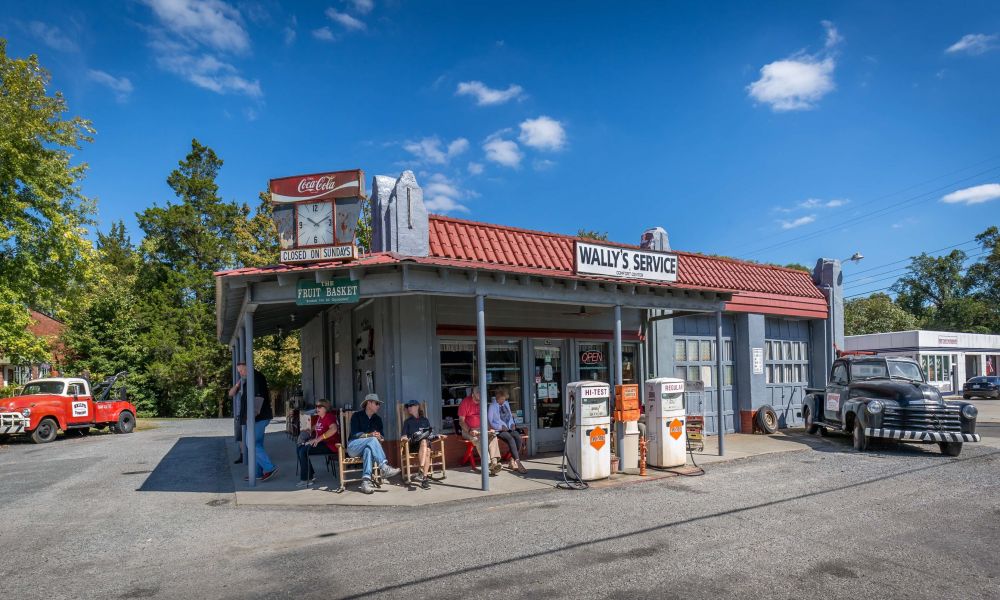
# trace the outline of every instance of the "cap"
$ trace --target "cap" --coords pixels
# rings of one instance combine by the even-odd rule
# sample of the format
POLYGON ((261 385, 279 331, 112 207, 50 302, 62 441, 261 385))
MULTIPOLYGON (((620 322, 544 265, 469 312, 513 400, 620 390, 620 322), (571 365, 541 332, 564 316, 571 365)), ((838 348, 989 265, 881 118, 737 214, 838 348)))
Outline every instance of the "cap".
POLYGON ((382 405, 382 401, 381 401, 376 393, 371 393, 365 396, 365 402, 371 401, 382 405))
POLYGON ((408 400, 404 405, 405 408, 408 408, 412 406, 419 406, 419 402, 415 400, 408 400))

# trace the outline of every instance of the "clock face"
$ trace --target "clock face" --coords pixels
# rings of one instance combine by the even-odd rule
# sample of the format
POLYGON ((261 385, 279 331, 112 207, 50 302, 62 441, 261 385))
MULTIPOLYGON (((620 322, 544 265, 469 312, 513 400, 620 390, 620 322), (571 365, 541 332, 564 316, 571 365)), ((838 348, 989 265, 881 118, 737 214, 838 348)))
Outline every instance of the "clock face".
POLYGON ((317 202, 319 203, 303 204, 297 206, 297 238, 299 246, 305 246, 328 245, 333 243, 334 234, 333 213, 333 202, 317 202))

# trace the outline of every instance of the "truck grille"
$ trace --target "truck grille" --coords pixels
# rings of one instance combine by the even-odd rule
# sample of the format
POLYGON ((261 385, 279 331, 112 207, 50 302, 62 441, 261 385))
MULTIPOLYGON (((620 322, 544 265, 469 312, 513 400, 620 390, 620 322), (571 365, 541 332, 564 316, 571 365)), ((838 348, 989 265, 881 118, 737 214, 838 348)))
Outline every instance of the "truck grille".
POLYGON ((886 407, 882 422, 882 428, 921 431, 938 431, 957 432, 961 431, 960 409, 955 407, 918 405, 907 407, 886 407))

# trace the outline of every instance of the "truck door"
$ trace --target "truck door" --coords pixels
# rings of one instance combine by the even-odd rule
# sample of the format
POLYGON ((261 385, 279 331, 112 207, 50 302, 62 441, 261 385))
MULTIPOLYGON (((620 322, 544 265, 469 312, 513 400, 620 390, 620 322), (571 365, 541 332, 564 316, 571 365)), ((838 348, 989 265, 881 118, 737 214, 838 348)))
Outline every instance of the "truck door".
POLYGON ((824 421, 836 423, 841 423, 841 407, 848 394, 848 371, 846 363, 842 361, 836 361, 832 368, 830 380, 827 386, 824 399, 823 416, 824 421))
POLYGON ((81 383, 69 383, 66 391, 68 396, 68 409, 66 412, 66 421, 68 425, 90 423, 94 422, 95 418, 95 409, 94 404, 85 385, 81 383))

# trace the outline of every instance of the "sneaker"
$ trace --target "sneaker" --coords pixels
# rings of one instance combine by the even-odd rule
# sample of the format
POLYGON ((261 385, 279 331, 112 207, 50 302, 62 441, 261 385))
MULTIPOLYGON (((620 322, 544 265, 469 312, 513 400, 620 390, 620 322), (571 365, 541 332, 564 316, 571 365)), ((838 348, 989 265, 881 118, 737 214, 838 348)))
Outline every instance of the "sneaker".
POLYGON ((301 488, 308 488, 313 486, 315 482, 315 479, 309 479, 311 480, 299 481, 296 485, 296 487, 301 488))
POLYGON ((489 466, 489 472, 490 476, 496 476, 502 469, 502 465, 497 461, 492 461, 489 466))
POLYGON ((429 478, 425 476, 423 478, 422 476, 420 483, 420 487, 425 490, 426 490, 430 489, 431 485, 430 484, 430 478, 429 478))
POLYGON ((264 472, 260 478, 261 481, 266 481, 272 477, 276 472, 279 469, 276 465, 271 471, 265 472, 264 472))
POLYGON ((383 463, 381 466, 381 471, 383 478, 388 479, 400 474, 401 470, 398 468, 393 467, 387 463, 383 463))
POLYGON ((374 488, 370 480, 366 478, 362 480, 361 489, 362 493, 367 494, 374 494, 374 488))

